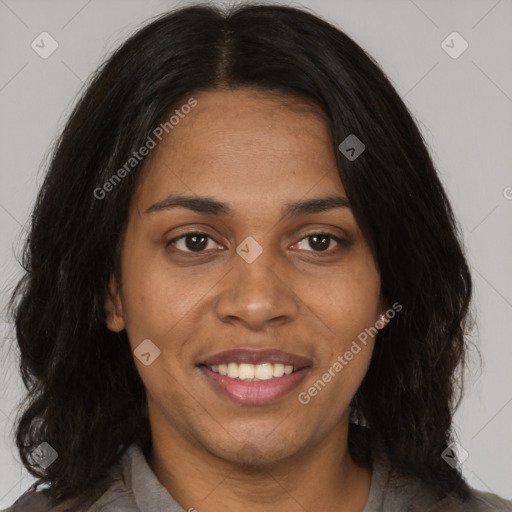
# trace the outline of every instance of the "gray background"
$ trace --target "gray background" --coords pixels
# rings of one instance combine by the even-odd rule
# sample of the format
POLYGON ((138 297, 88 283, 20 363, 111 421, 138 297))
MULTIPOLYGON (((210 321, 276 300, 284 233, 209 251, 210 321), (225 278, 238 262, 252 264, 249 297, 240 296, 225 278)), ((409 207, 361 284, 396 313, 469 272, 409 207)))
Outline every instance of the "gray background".
MULTIPOLYGON (((474 279, 478 329, 472 337, 484 357, 481 372, 476 354, 472 353, 473 364, 467 376, 465 399, 454 417, 458 440, 470 455, 461 467, 471 486, 512 498, 512 337, 512 187, 512 71, 510 63, 512 44, 512 0, 382 0, 304 1, 300 3, 339 26, 374 56, 384 69, 418 121, 461 224, 474 279), (469 48, 456 59, 449 57, 440 43, 455 30, 469 43, 469 48)), ((0 155, 0 307, 4 307, 21 269, 15 257, 28 227, 29 213, 44 172, 45 159, 83 84, 102 59, 147 19, 179 4, 171 1, 81 0, 54 1, 0 0, 0 135, 2 143, 0 155), (31 43, 42 31, 48 31, 60 46, 48 59, 42 59, 31 47, 31 43)), ((0 352, 0 508, 10 505, 34 480, 20 464, 11 435, 16 405, 24 392, 17 370, 17 353, 3 312, 0 321, 3 342, 0 352)))

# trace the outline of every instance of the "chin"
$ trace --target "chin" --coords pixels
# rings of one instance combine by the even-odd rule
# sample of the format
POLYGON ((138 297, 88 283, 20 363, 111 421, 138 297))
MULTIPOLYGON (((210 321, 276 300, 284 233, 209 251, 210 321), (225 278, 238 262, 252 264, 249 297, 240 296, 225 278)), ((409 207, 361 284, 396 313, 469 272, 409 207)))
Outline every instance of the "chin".
POLYGON ((223 442, 216 442, 211 452, 215 455, 233 464, 244 466, 258 467, 262 467, 277 463, 294 455, 301 448, 290 443, 290 438, 287 436, 283 437, 275 436, 271 439, 266 433, 260 433, 260 435, 255 435, 238 438, 240 439, 228 438, 224 439, 223 442))

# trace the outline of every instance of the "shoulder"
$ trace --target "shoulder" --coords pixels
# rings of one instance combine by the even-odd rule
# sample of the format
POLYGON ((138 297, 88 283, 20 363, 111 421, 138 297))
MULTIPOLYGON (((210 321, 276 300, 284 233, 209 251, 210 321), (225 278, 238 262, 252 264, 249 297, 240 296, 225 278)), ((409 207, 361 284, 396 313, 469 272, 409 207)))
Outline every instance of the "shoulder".
POLYGON ((120 510, 124 512, 139 512, 135 501, 131 492, 125 489, 120 488, 118 484, 114 484, 97 498, 93 493, 92 498, 78 499, 71 499, 59 502, 48 496, 42 492, 31 488, 21 496, 8 508, 0 511, 1 512, 112 512, 120 510))
POLYGON ((424 508, 421 502, 416 503, 418 506, 417 511, 421 510, 427 512, 441 512, 448 511, 453 512, 512 512, 512 501, 506 500, 494 494, 471 489, 471 493, 468 499, 463 502, 452 497, 448 497, 442 500, 428 502, 428 508, 424 508))
MULTIPOLYGON (((390 510, 406 510, 410 512, 499 512, 512 512, 512 501, 502 498, 495 494, 481 491, 471 488, 469 497, 464 501, 453 495, 449 495, 442 499, 436 498, 425 485, 422 481, 414 477, 406 477, 391 470, 387 488, 386 504, 390 510)), ((385 506, 384 510, 389 510, 385 506)))
POLYGON ((26 512, 30 511, 35 512, 45 512, 52 511, 57 504, 57 502, 40 491, 36 490, 36 484, 34 484, 9 507, 0 511, 1 512, 26 512))
POLYGON ((419 477, 402 473, 392 466, 384 450, 380 446, 373 449, 374 461, 374 471, 372 477, 372 487, 368 504, 363 512, 384 511, 431 512, 512 512, 512 501, 502 498, 495 494, 481 491, 471 488, 468 497, 464 502, 454 494, 450 494, 440 499, 435 494, 419 477))
POLYGON ((512 511, 512 500, 506 500, 494 494, 472 489, 471 497, 468 505, 473 506, 469 510, 476 512, 493 510, 491 511, 500 511, 507 512, 512 511))
POLYGON ((39 481, 35 483, 8 508, 0 511, 1 512, 111 512, 121 510, 125 512, 138 512, 133 492, 127 485, 124 477, 122 464, 118 463, 111 467, 107 477, 102 479, 84 495, 77 498, 72 498, 65 500, 57 500, 48 495, 44 489, 38 489, 39 481))

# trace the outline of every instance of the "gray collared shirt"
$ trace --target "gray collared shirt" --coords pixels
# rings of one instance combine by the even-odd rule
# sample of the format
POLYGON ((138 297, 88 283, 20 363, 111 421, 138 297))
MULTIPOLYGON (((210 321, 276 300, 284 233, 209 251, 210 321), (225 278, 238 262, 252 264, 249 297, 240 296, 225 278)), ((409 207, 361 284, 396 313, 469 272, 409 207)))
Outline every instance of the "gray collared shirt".
MULTIPOLYGON (((90 504, 72 506, 73 500, 59 504, 47 497, 37 489, 37 482, 30 488, 10 507, 2 512, 119 512, 193 512, 194 508, 186 510, 174 500, 164 486, 160 483, 148 464, 140 447, 136 444, 131 444, 126 450, 118 463, 110 469, 107 489, 90 504)), ((387 459, 378 453, 374 453, 371 487, 366 506, 362 512, 439 512, 443 511, 456 512, 512 511, 512 501, 506 501, 493 494, 473 490, 469 501, 461 505, 452 499, 434 500, 417 478, 400 476, 390 468, 387 459)), ((201 510, 207 510, 207 505, 197 504, 201 510)))

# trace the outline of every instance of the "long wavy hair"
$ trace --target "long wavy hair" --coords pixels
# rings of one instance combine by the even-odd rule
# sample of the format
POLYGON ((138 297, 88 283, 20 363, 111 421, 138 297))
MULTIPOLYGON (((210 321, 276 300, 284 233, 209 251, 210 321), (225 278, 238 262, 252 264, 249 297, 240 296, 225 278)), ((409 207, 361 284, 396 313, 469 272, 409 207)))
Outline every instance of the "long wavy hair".
MULTIPOLYGON (((440 454, 453 441, 452 416, 462 397, 462 384, 471 320, 470 305, 472 282, 458 225, 422 135, 404 103, 376 62, 343 31, 302 8, 255 3, 222 7, 200 4, 174 10, 149 21, 109 56, 89 80, 54 147, 44 179, 33 209, 30 230, 21 259, 25 271, 9 301, 9 311, 19 348, 21 377, 27 390, 15 422, 15 441, 25 468, 47 486, 45 493, 58 501, 89 494, 131 443, 139 443, 147 457, 152 449, 145 390, 134 363, 126 332, 114 333, 107 329, 104 301, 111 272, 120 283, 120 243, 127 225, 129 204, 148 161, 147 156, 101 199, 95 194, 185 99, 199 91, 225 87, 250 87, 307 98, 319 105, 328 118, 340 177, 361 230, 369 242, 381 275, 382 294, 391 303, 398 302, 404 308, 378 335, 369 369, 351 404, 352 417, 365 424, 371 436, 385 447, 393 467, 407 475, 415 475, 441 497, 450 494, 466 500, 469 489, 460 472, 444 462, 440 454), (351 162, 337 148, 349 134, 355 134, 367 146, 363 154, 351 162), (34 463, 31 452, 44 441, 56 450, 59 456, 45 471, 34 463)), ((349 448, 356 461, 362 457, 361 441, 352 425, 349 432, 349 448)))

